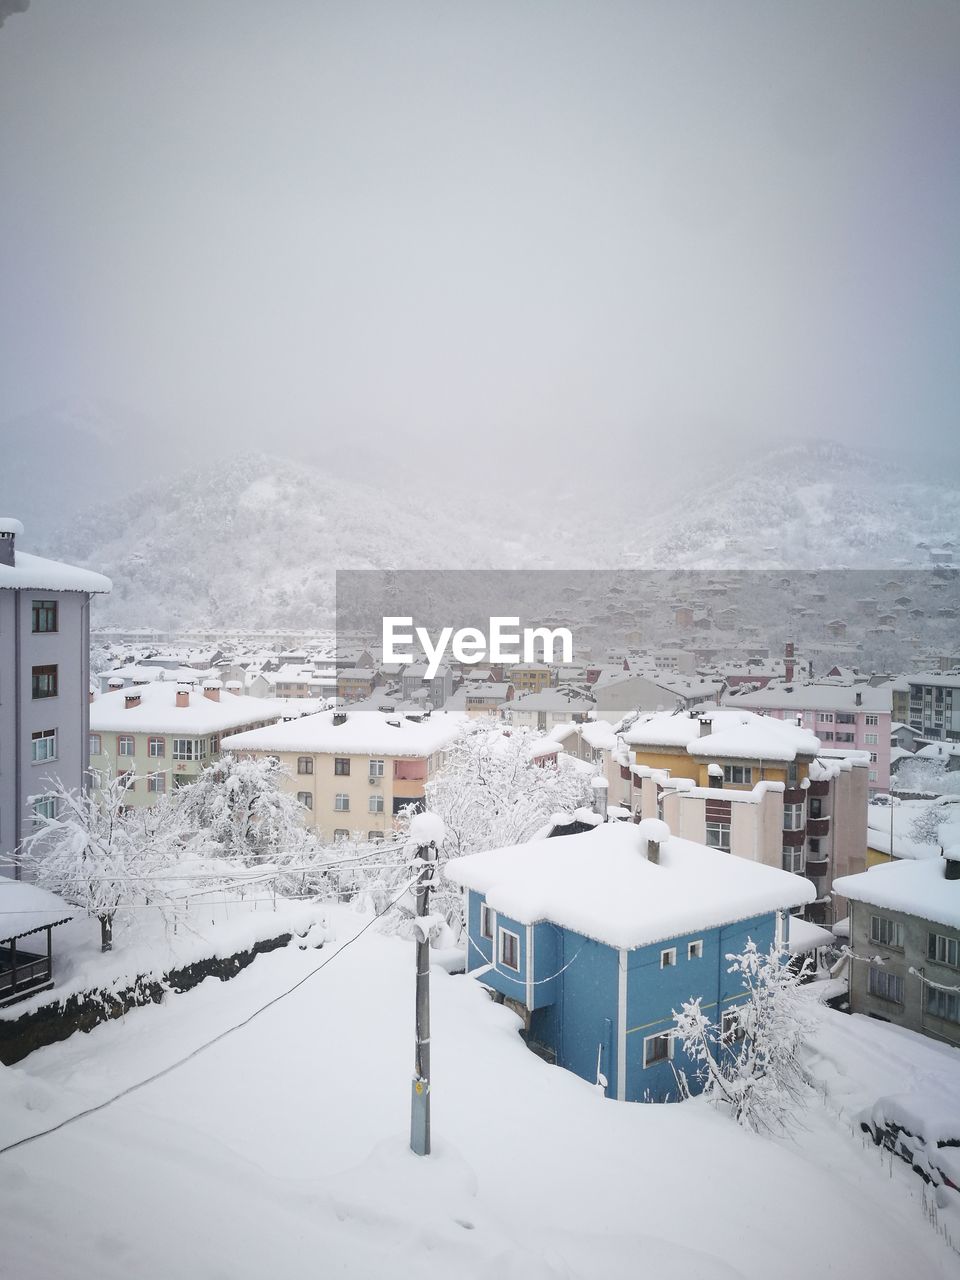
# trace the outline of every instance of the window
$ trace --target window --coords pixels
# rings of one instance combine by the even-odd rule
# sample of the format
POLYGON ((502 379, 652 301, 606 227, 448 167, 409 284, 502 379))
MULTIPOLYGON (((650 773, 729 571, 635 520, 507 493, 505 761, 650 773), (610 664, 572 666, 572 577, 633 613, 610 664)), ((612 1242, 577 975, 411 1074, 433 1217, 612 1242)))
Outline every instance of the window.
POLYGON ((819 819, 822 815, 822 799, 815 797, 808 800, 808 817, 812 819, 819 819))
POLYGON ((335 776, 350 776, 350 758, 335 758, 334 764, 335 766, 334 770, 335 776))
POLYGON ((372 830, 367 833, 369 841, 383 841, 384 837, 384 832, 380 830, 372 830))
POLYGON ((818 731, 818 737, 823 741, 834 741, 834 733, 831 731, 818 731))
POLYGON ((668 1062, 673 1056, 673 1037, 671 1033, 665 1032, 645 1037, 643 1043, 643 1063, 644 1069, 661 1063, 668 1062))
POLYGON ((878 752, 869 752, 869 761, 874 764, 878 762, 878 752))
POLYGON ((32 605, 32 617, 31 628, 33 633, 58 632, 58 605, 56 601, 46 600, 33 600, 32 605))
POLYGON ((848 713, 837 713, 835 719, 837 724, 853 725, 856 721, 855 715, 848 713))
POLYGON ((499 958, 501 963, 508 968, 519 971, 519 935, 501 927, 499 934, 499 958))
POLYGON ((803 804, 784 804, 783 830, 792 831, 797 830, 803 827, 803 804))
POLYGON ((156 759, 165 757, 165 738, 161 737, 152 736, 148 738, 148 757, 156 759))
POLYGON ((33 812, 34 822, 38 823, 43 819, 55 819, 57 815, 56 797, 52 796, 40 796, 33 799, 33 812))
POLYGON ((874 745, 878 745, 878 735, 875 733, 868 733, 864 735, 864 743, 869 746, 874 745))
POLYGON ((382 778, 384 775, 385 762, 381 759, 371 759, 369 762, 369 776, 371 779, 376 778, 382 778))
POLYGON ((875 714, 867 714, 865 717, 865 726, 878 726, 879 722, 879 717, 875 714))
POLYGON ((723 774, 725 782, 736 784, 752 784, 752 775, 753 771, 751 766, 733 765, 725 765, 723 768, 723 774))
POLYGON ((870 770, 868 782, 878 782, 878 773, 874 770, 870 770))
POLYGON ((729 851, 730 847, 730 823, 713 821, 707 822, 705 827, 706 843, 708 847, 729 851))
POLYGON ((834 717, 833 713, 827 712, 819 712, 817 715, 817 723, 834 723, 834 717))
POLYGON ((369 796, 369 812, 375 814, 379 814, 384 812, 384 798, 382 792, 369 796))
POLYGON ((32 762, 37 763, 53 760, 57 758, 57 733, 55 729, 33 732, 31 736, 32 762))
POLYGON ((808 841, 808 850, 811 855, 819 855, 821 851, 821 839, 818 837, 811 837, 808 841))
POLYGON ((220 743, 220 735, 212 735, 209 740, 209 746, 210 756, 213 757, 218 752, 220 743))
POLYGON ((39 699, 58 696, 58 667, 54 665, 32 666, 32 699, 39 699))
POLYGON ((676 948, 669 948, 661 951, 660 962, 661 969, 668 967, 676 966, 677 961, 677 955, 676 948))
POLYGON ((124 783, 125 791, 131 791, 135 790, 136 778, 132 769, 128 769, 118 772, 117 777, 124 783))
POLYGON ((349 839, 349 831, 346 829, 334 829, 334 839, 335 843, 339 843, 349 839))
POLYGON ((927 986, 927 1010, 932 1016, 940 1018, 956 1023, 960 1022, 960 997, 957 993, 944 991, 927 986))
POLYGON ((782 851, 782 861, 783 869, 794 874, 803 874, 804 861, 802 848, 784 848, 782 851))
POLYGON ((309 792, 301 791, 297 793, 297 800, 303 807, 311 811, 313 807, 313 795, 309 792))
POLYGON ((845 743, 854 743, 855 739, 855 735, 853 733, 845 732, 837 732, 835 735, 835 741, 845 743))
POLYGON ((135 753, 135 738, 131 735, 119 735, 117 739, 117 755, 123 757, 132 757, 135 753))
POLYGON ((903 980, 902 976, 876 966, 871 965, 869 971, 868 988, 870 994, 878 998, 899 1004, 903 1004, 903 980))
POLYGON ((703 956, 703 940, 696 940, 688 944, 687 952, 688 960, 699 959, 703 956))
POLYGON ((738 1008, 732 1008, 723 1012, 721 1020, 721 1042, 728 1046, 737 1046, 743 1043, 745 1036, 745 1030, 742 1017, 742 1010, 738 1008))
POLYGON ((201 746, 203 740, 173 738, 173 760, 178 761, 192 761, 202 758, 201 746))
POLYGON ((930 932, 928 936, 928 958, 932 961, 956 968, 960 967, 960 940, 930 932))
POLYGON ((340 812, 348 812, 350 808, 349 797, 346 793, 337 793, 335 800, 335 811, 340 812))
POLYGON ((147 777, 147 789, 149 793, 162 794, 166 792, 166 775, 162 772, 151 773, 147 777))
POLYGON ((88 746, 90 756, 101 754, 101 736, 97 733, 91 733, 89 736, 88 746))
POLYGON ((314 762, 312 757, 308 756, 299 756, 297 762, 297 771, 298 775, 312 775, 314 771, 314 762))
POLYGON ((480 934, 482 939, 492 940, 494 936, 494 925, 495 913, 486 903, 482 903, 480 910, 480 934))
POLYGON ((871 928, 870 935, 871 941, 886 946, 901 949, 903 948, 903 923, 886 917, 874 915, 871 919, 871 928))

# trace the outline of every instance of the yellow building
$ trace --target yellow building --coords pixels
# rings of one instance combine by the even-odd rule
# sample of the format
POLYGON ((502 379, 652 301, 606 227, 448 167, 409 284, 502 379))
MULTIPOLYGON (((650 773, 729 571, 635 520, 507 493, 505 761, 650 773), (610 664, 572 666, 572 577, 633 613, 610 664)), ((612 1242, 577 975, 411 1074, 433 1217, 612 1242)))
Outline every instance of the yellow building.
POLYGON ((437 712, 416 721, 383 711, 341 709, 306 716, 296 721, 229 736, 222 748, 242 754, 265 754, 279 757, 286 771, 285 790, 297 797, 304 810, 304 822, 322 839, 330 841, 358 833, 369 839, 383 838, 392 831, 396 817, 407 804, 422 808, 425 786, 443 763, 444 752, 468 723, 464 716, 437 712))
POLYGON ((552 670, 548 665, 539 663, 521 663, 506 669, 505 678, 513 686, 516 697, 529 693, 537 693, 550 686, 552 682, 552 670))

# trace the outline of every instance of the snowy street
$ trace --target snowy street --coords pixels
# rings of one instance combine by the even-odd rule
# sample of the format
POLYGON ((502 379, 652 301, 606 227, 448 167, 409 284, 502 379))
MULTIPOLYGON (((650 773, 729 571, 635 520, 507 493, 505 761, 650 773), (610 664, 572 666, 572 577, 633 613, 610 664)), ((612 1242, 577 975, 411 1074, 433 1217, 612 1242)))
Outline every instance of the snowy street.
MULTIPOLYGON (((797 1142, 763 1140, 701 1104, 642 1106, 607 1102, 574 1075, 547 1066, 521 1045, 514 1015, 490 1002, 478 983, 433 970, 434 1156, 420 1160, 407 1151, 413 1000, 413 946, 370 929, 292 995, 187 1064, 105 1110, 0 1158, 0 1200, 5 1248, 0 1274, 23 1280, 78 1277, 241 1277, 297 1273, 359 1277, 431 1275, 636 1276, 639 1259, 657 1277, 785 1277, 917 1274, 932 1280, 956 1275, 957 1258, 922 1220, 919 1182, 905 1166, 892 1171, 813 1095, 797 1142)), ((196 990, 34 1054, 17 1067, 0 1069, 0 1133, 4 1144, 57 1122, 168 1065, 294 984, 333 952, 291 948, 263 957, 229 984, 210 979, 196 990)), ((842 1076, 854 1058, 849 1019, 825 1011, 822 1067, 842 1076)), ((901 1087, 913 1068, 902 1051, 890 1080, 878 1065, 870 1089, 901 1087)), ((367 921, 349 908, 332 909, 339 945, 367 921)), ((949 1049, 921 1043, 919 1071, 939 1059, 959 1077, 949 1049)), ((896 1032, 871 1024, 878 1059, 896 1032)))

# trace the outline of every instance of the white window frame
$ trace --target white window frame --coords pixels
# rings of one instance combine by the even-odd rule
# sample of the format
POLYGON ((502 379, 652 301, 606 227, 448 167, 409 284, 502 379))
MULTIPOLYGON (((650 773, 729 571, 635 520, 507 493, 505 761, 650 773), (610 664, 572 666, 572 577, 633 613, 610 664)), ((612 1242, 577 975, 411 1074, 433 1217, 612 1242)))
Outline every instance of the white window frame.
POLYGON ((709 821, 705 823, 705 843, 706 847, 729 852, 731 847, 731 822, 709 821), (716 839, 712 842, 711 835, 715 835, 716 839), (727 830, 724 838, 723 828, 727 830))
POLYGON ((687 952, 687 960, 703 958, 703 940, 699 939, 688 943, 687 952))
POLYGON ((369 795, 368 808, 370 814, 382 814, 385 810, 385 803, 382 791, 369 795))
POLYGON ((88 752, 90 756, 102 754, 102 737, 100 733, 90 732, 88 736, 88 752))
POLYGON ((902 951, 904 947, 904 923, 883 915, 871 914, 870 941, 879 945, 902 951))
POLYGON ((804 807, 802 803, 789 803, 784 805, 783 810, 783 830, 788 831, 794 831, 801 830, 804 825, 804 815, 803 811, 804 807))
POLYGON ((519 934, 500 926, 498 930, 498 962, 504 967, 516 973, 520 973, 520 938, 519 934), (505 959, 504 950, 505 939, 509 937, 514 941, 516 948, 516 965, 512 965, 505 959))
POLYGON ((383 778, 385 775, 385 759, 369 759, 368 777, 373 778, 383 778))
POLYGON ((737 764, 729 764, 723 766, 723 771, 724 781, 733 785, 753 785, 753 767, 737 764))
POLYGON ((955 969, 960 968, 960 939, 954 938, 929 931, 928 940, 927 958, 931 962, 955 969), (953 959, 950 959, 951 948, 953 952, 953 959), (934 939, 933 946, 930 939, 934 939))
POLYGON ((147 774, 147 789, 148 793, 157 794, 166 794, 166 773, 161 771, 147 774))
POLYGON ((663 969, 677 966, 677 947, 672 947, 661 950, 660 957, 660 968, 663 969))
POLYGON ((643 1044, 643 1069, 660 1065, 673 1060, 675 1045, 675 1037, 671 1031, 663 1031, 644 1037, 643 1044), (665 1039, 667 1043, 667 1051, 666 1056, 653 1058, 650 1051, 652 1045, 665 1039))
POLYGON ((311 792, 307 791, 299 791, 297 794, 297 800, 300 805, 307 810, 312 811, 313 807, 313 796, 311 792))
POLYGON ((117 752, 118 758, 122 757, 127 759, 135 757, 136 752, 136 739, 134 734, 119 734, 117 738, 117 752), (125 751, 121 745, 129 742, 130 749, 125 751))
POLYGON ((348 793, 336 793, 334 808, 335 812, 342 813, 350 812, 350 798, 348 793))
POLYGON ((156 735, 150 735, 148 738, 148 758, 155 759, 161 759, 165 758, 166 752, 166 740, 164 736, 156 735))
POLYGON ((480 935, 481 939, 493 942, 496 935, 496 911, 485 902, 480 904, 480 935))
POLYGON ((867 746, 873 746, 878 745, 879 741, 878 734, 874 733, 866 733, 864 736, 864 744, 867 746))
POLYGON ((54 795, 39 796, 35 798, 32 805, 33 822, 38 826, 41 819, 45 817, 51 819, 55 819, 57 815, 57 801, 54 795))
POLYGON ((879 716, 875 714, 866 714, 864 722, 866 726, 879 726, 879 716))
POLYGON ((173 738, 172 747, 172 760, 179 761, 195 762, 201 758, 197 738, 173 738))
POLYGON ((31 736, 31 754, 33 763, 45 763, 56 760, 58 756, 57 731, 56 728, 34 732, 31 736), (40 754, 38 749, 42 747, 44 753, 40 754))
POLYGON ((803 874, 804 860, 804 852, 802 847, 784 847, 782 850, 782 862, 783 870, 787 871, 793 874, 803 874))
POLYGON ((881 966, 871 964, 869 968, 868 981, 868 994, 874 998, 903 1006, 904 983, 903 976, 881 966), (890 994, 892 987, 894 994, 890 994))

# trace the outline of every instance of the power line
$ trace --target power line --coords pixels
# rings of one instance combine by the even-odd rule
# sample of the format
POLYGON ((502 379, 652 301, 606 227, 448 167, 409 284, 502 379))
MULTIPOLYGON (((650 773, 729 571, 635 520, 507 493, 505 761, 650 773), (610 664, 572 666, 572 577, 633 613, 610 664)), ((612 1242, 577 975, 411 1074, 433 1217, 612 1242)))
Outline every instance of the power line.
POLYGON ((339 956, 400 901, 417 880, 405 885, 402 892, 379 912, 374 914, 356 934, 291 987, 275 996, 241 1021, 227 1028, 176 1061, 105 1100, 72 1115, 45 1129, 19 1139, 0 1148, 0 1156, 58 1131, 80 1120, 105 1109, 125 1097, 170 1074, 234 1032, 248 1025, 261 1014, 293 993, 339 956))

